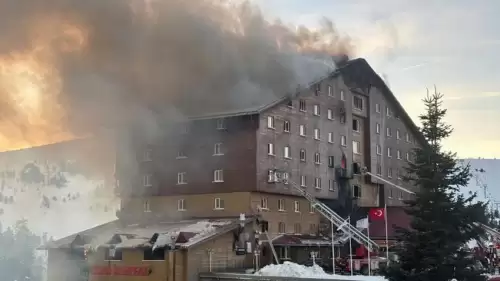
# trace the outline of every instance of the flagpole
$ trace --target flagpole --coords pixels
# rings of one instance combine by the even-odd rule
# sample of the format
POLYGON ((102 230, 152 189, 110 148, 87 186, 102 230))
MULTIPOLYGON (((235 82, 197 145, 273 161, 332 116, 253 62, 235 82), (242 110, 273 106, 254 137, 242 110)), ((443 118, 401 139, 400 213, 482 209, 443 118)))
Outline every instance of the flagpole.
POLYGON ((389 263, 389 252, 388 235, 388 228, 387 211, 387 205, 385 202, 384 207, 384 214, 385 226, 386 244, 386 252, 387 266, 389 263))
POLYGON ((332 246, 331 244, 332 255, 332 259, 333 273, 335 276, 335 256, 334 239, 334 228, 333 219, 331 222, 331 240, 332 246))
MULTIPOLYGON (((349 246, 350 262, 350 266, 351 276, 353 276, 353 267, 352 250, 352 231, 350 227, 349 234, 350 234, 349 239, 349 246)), ((349 224, 351 224, 351 219, 349 215, 349 224)))
MULTIPOLYGON (((371 247, 369 244, 367 249, 368 251, 368 271, 370 277, 371 275, 371 253, 370 249, 371 247)), ((370 225, 369 227, 370 221, 369 216, 365 219, 367 219, 367 234, 369 240, 370 238, 370 225)))

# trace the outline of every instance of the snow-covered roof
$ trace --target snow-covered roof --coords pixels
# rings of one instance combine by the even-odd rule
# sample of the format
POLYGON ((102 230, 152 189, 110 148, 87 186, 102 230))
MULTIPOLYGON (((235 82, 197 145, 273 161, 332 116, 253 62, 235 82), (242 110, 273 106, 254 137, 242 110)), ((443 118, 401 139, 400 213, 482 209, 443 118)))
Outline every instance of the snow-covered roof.
MULTIPOLYGON (((235 218, 229 218, 225 219, 197 219, 174 221, 158 222, 147 224, 134 224, 124 225, 118 220, 113 221, 58 240, 46 244, 40 249, 69 248, 72 246, 78 246, 91 248, 104 247, 127 248, 162 248, 169 245, 173 247, 188 248, 213 238, 218 235, 226 233, 238 227, 242 221, 235 218)), ((243 220, 245 224, 252 222, 253 218, 243 220)))

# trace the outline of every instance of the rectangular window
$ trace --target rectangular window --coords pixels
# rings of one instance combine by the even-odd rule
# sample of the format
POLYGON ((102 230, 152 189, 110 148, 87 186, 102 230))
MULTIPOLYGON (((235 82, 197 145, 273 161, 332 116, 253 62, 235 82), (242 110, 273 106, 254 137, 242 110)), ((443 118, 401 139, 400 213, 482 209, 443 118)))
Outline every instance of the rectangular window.
POLYGON ((214 206, 215 210, 223 210, 225 207, 224 200, 220 198, 215 198, 214 202, 214 206))
POLYGON ((380 104, 376 103, 378 104, 375 104, 375 109, 376 113, 380 113, 381 112, 380 108, 380 104))
POLYGON ((268 116, 267 119, 267 124, 268 128, 273 129, 275 128, 274 123, 274 117, 272 116, 268 116))
POLYGON ((186 209, 185 199, 179 199, 177 203, 178 207, 178 211, 185 211, 186 209))
POLYGON ((223 179, 223 170, 215 170, 214 173, 214 182, 221 182, 225 181, 223 179))
POLYGON ((396 136, 398 140, 401 139, 400 131, 398 128, 396 131, 396 136))
POLYGON ((333 91, 333 89, 331 85, 328 85, 328 96, 333 97, 334 96, 333 91))
POLYGON ((278 207, 278 211, 285 211, 285 204, 284 199, 278 199, 277 203, 278 207))
POLYGON ((387 127, 386 130, 386 135, 387 137, 391 137, 392 136, 392 132, 391 128, 387 127))
POLYGON ((343 90, 340 90, 340 100, 345 101, 345 94, 343 90))
POLYGON ((278 180, 278 172, 277 174, 275 170, 270 169, 268 172, 268 182, 270 183, 274 183, 278 182, 279 178, 278 180))
POLYGON ((353 141, 353 153, 356 154, 361 154, 360 144, 361 143, 357 141, 353 141))
POLYGON ((405 136, 406 142, 410 142, 410 137, 408 133, 405 133, 405 136))
POLYGON ((222 130, 226 128, 225 124, 225 120, 223 119, 219 119, 218 118, 216 127, 218 130, 222 130))
POLYGON ((223 155, 222 150, 222 143, 216 143, 214 146, 214 156, 218 156, 223 155))
POLYGON ((146 175, 144 175, 143 178, 143 186, 147 187, 151 187, 152 185, 152 175, 150 174, 146 175))
POLYGON ((290 148, 289 146, 285 146, 284 149, 284 158, 292 159, 291 158, 291 153, 290 148))
POLYGON ((261 206, 260 204, 261 209, 268 210, 268 198, 261 198, 261 206))
POLYGON ((109 261, 118 261, 123 259, 122 250, 122 249, 111 248, 107 248, 105 252, 105 255, 104 260, 109 261))
POLYGON ((143 203, 143 211, 146 212, 151 212, 150 203, 150 201, 148 200, 144 200, 143 203))
POLYGON ((284 222, 279 222, 278 225, 278 233, 282 234, 286 232, 286 227, 284 222))
POLYGON ((320 163, 321 158, 320 160, 320 155, 319 153, 315 153, 314 160, 315 164, 320 164, 321 162, 320 163))
POLYGON ((327 117, 329 120, 333 120, 334 119, 333 114, 333 113, 332 109, 328 109, 327 112, 327 117))
POLYGON ((360 127, 359 120, 355 119, 353 119, 352 126, 353 131, 358 132, 360 131, 360 127))
POLYGON ((300 175, 300 183, 301 187, 306 187, 306 176, 302 175, 301 177, 300 175))
POLYGON ((392 188, 388 187, 388 198, 393 198, 393 192, 392 188))
POLYGON ((390 158, 392 158, 392 150, 389 146, 387 149, 387 156, 390 158))
POLYGON ((315 178, 314 183, 314 187, 317 189, 321 189, 321 178, 315 178))
POLYGON ((328 167, 330 168, 334 168, 334 156, 328 156, 328 167))
POLYGON ((321 86, 319 83, 315 85, 314 90, 316 96, 318 96, 321 90, 321 86))
POLYGON ((153 252, 152 248, 148 248, 143 250, 143 260, 146 261, 150 261, 165 260, 165 249, 155 249, 153 252))
POLYGON ((187 158, 187 157, 184 151, 180 150, 182 151, 178 151, 176 159, 182 159, 187 158))
POLYGON ((398 198, 399 200, 403 200, 403 191, 400 190, 399 193, 398 198))
POLYGON ((306 101, 304 100, 300 100, 299 103, 299 111, 306 112, 306 101))
POLYGON ((145 150, 143 156, 143 161, 146 162, 152 161, 152 149, 149 148, 145 150))
POLYGON ((378 164, 377 167, 377 175, 382 175, 382 168, 380 164, 378 164))
POLYGON ((386 110, 386 116, 390 117, 392 115, 391 110, 387 105, 386 110))
POLYGON ((178 180, 177 184, 186 184, 187 182, 186 176, 186 172, 179 172, 178 175, 178 180))
POLYGON ((300 212, 300 202, 298 201, 294 201, 294 212, 300 212))
POLYGON ((347 146, 347 141, 346 136, 341 136, 341 145, 345 147, 347 146))
POLYGON ((387 172, 387 176, 388 178, 392 178, 393 174, 392 172, 392 168, 388 168, 387 172))
POLYGON ((300 125, 299 128, 299 132, 300 136, 306 136, 306 130, 305 125, 300 125))
POLYGON ((314 205, 311 203, 309 205, 309 213, 314 213, 315 211, 314 205))
POLYGON ((301 232, 301 224, 299 223, 295 223, 294 226, 294 233, 296 234, 300 234, 301 232))
POLYGON ((362 98, 357 96, 353 96, 353 103, 354 109, 361 110, 363 110, 363 100, 362 98))
POLYGON ((306 151, 303 149, 301 149, 300 152, 300 161, 304 161, 302 162, 306 161, 306 151))
POLYGON ((314 129, 314 139, 319 140, 320 140, 320 130, 318 129, 314 129))
POLYGON ((401 151, 399 150, 397 150, 397 159, 402 159, 401 151))
POLYGON ((398 180, 402 180, 402 178, 401 173, 399 169, 396 170, 396 175, 398 180))
POLYGON ((339 119, 339 121, 341 124, 345 124, 346 120, 346 116, 343 114, 342 114, 339 119))
POLYGON ((320 115, 320 109, 319 105, 314 105, 313 108, 313 115, 318 116, 320 115))
POLYGON ((381 146, 377 144, 376 147, 376 153, 377 155, 381 155, 382 154, 381 150, 381 146))
POLYGON ((409 163, 411 161, 410 154, 408 151, 406 154, 406 159, 409 163))
POLYGON ((282 172, 282 180, 285 185, 289 183, 289 177, 290 177, 288 172, 284 172, 283 174, 282 172))
POLYGON ((283 128, 284 132, 290 132, 290 122, 286 120, 285 120, 283 124, 283 128))
POLYGON ((361 198, 361 187, 357 185, 353 185, 353 197, 356 198, 361 198))
POLYGON ((376 123, 376 133, 379 134, 380 134, 380 129, 381 127, 379 123, 376 123))
POLYGON ((329 191, 335 191, 335 187, 336 183, 335 180, 329 180, 329 191))
POLYGON ((275 154, 274 148, 274 144, 272 143, 268 143, 268 155, 274 156, 275 154))
POLYGON ((328 142, 330 143, 334 143, 334 139, 333 132, 329 132, 328 135, 328 142))

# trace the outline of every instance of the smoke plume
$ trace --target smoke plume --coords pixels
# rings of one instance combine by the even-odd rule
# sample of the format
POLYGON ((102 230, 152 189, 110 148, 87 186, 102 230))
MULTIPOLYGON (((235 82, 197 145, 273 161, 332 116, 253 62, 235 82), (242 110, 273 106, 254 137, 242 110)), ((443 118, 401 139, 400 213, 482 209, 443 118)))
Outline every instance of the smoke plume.
POLYGON ((291 28, 280 22, 269 22, 264 19, 258 8, 247 2, 235 4, 229 1, 203 0, 0 0, 0 149, 10 149, 57 141, 93 133, 100 128, 151 116, 152 112, 160 112, 168 117, 197 115, 247 107, 272 100, 295 89, 298 84, 303 84, 321 76, 334 67, 329 57, 337 55, 351 55, 352 47, 349 39, 338 32, 331 21, 325 19, 319 30, 310 30, 304 27, 291 28))

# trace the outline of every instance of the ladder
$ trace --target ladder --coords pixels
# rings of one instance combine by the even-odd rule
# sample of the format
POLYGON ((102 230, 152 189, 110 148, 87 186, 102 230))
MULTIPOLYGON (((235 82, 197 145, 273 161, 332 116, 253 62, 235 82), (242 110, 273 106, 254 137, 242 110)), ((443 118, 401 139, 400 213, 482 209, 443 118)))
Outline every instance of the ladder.
POLYGON ((264 232, 264 233, 267 239, 267 241, 271 248, 274 258, 276 262, 276 264, 280 264, 280 261, 279 260, 273 244, 272 241, 269 236, 267 231, 264 232))
POLYGON ((353 225, 349 223, 346 224, 344 219, 325 204, 319 201, 313 196, 304 189, 294 182, 287 179, 283 179, 280 175, 278 170, 274 168, 273 172, 276 176, 277 181, 288 183, 292 186, 305 198, 310 202, 311 206, 315 209, 332 223, 339 227, 342 232, 351 236, 354 240, 363 245, 371 252, 379 248, 379 245, 368 237, 353 225))

